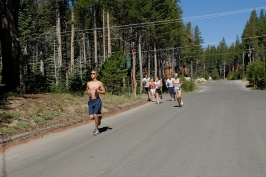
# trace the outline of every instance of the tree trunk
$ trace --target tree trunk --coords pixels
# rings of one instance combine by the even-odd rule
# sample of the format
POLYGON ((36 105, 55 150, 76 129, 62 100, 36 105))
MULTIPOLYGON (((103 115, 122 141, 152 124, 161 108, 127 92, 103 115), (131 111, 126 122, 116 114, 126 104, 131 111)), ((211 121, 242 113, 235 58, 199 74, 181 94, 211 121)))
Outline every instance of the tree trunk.
POLYGON ((0 3, 0 28, 1 36, 0 36, 2 52, 2 82, 0 83, 4 84, 4 86, 2 91, 5 92, 11 91, 15 89, 19 86, 20 82, 19 62, 20 52, 20 45, 17 39, 18 37, 18 18, 19 4, 19 0, 11 0, 7 1, 5 0, 1 0, 0 3))
POLYGON ((107 23, 108 37, 108 59, 111 55, 111 41, 110 26, 110 22, 109 11, 107 11, 107 23))
POLYGON ((157 53, 156 55, 157 51, 156 53, 156 47, 154 44, 154 78, 158 77, 157 76, 157 53))
POLYGON ((56 29, 58 44, 58 60, 57 64, 60 69, 62 65, 62 45, 61 30, 61 21, 59 8, 58 5, 59 6, 57 2, 56 8, 57 6, 56 10, 56 29))
POLYGON ((98 61, 97 48, 97 31, 96 27, 97 29, 96 22, 96 8, 94 5, 94 50, 95 56, 94 54, 95 60, 94 60, 96 67, 98 65, 98 61))
POLYGON ((86 51, 86 44, 85 37, 85 33, 83 33, 83 60, 85 64, 87 60, 86 51))
POLYGON ((74 6, 75 0, 72 0, 72 4, 71 15, 71 22, 72 20, 71 29, 71 47, 70 62, 70 72, 73 73, 74 65, 74 37, 75 33, 74 18, 74 6))

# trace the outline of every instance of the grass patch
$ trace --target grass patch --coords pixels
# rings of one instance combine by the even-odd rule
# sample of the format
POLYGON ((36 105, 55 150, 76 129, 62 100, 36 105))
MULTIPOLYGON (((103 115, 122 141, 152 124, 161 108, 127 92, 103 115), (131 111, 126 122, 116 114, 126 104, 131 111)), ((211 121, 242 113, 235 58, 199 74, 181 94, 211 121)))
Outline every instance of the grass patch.
POLYGON ((35 118, 34 120, 37 125, 45 125, 43 124, 48 123, 46 122, 48 121, 43 118, 37 117, 39 118, 35 118))
POLYGON ((44 119, 47 120, 51 120, 55 117, 54 116, 51 112, 47 113, 41 117, 44 119))
POLYGON ((1 134, 9 134, 7 135, 12 134, 16 133, 16 130, 15 130, 11 128, 4 127, 0 129, 1 130, 1 134))
POLYGON ((18 123, 15 127, 16 129, 23 130, 32 126, 28 123, 24 122, 22 122, 18 123))
POLYGON ((20 115, 20 113, 16 112, 15 111, 12 115, 13 118, 17 120, 19 119, 20 115))

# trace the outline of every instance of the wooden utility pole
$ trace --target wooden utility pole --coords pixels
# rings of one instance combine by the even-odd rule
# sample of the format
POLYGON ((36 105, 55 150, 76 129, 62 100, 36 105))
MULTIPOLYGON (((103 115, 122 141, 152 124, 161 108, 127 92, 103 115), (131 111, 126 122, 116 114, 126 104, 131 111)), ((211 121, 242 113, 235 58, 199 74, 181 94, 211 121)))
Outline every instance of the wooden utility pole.
POLYGON ((139 52, 138 50, 139 56, 139 60, 140 74, 140 94, 142 94, 143 85, 142 82, 143 75, 142 68, 142 62, 141 47, 141 35, 139 35, 139 42, 138 40, 139 43, 138 48, 139 52))
POLYGON ((156 55, 157 51, 156 53, 156 47, 154 44, 154 76, 156 79, 157 75, 157 53, 156 55))
POLYGON ((223 73, 224 76, 224 80, 225 78, 225 60, 224 63, 224 70, 223 68, 224 72, 223 71, 224 75, 223 73))
POLYGON ((132 81, 133 93, 136 98, 136 69, 135 64, 134 49, 132 46, 132 81))
POLYGON ((111 55, 111 41, 110 26, 110 22, 109 11, 107 11, 107 23, 108 37, 108 59, 111 55))
POLYGON ((191 59, 191 67, 190 71, 191 75, 191 79, 193 76, 193 61, 191 59))
POLYGON ((245 49, 248 51, 249 62, 251 63, 253 61, 254 63, 254 57, 251 57, 254 55, 252 55, 254 48, 250 48, 250 47, 249 45, 249 49, 245 49), (253 59, 252 60, 252 58, 253 58, 253 59))
POLYGON ((148 75, 150 78, 150 74, 151 60, 151 54, 149 50, 148 55, 148 75))
POLYGON ((103 8, 103 60, 105 63, 106 57, 106 49, 105 46, 106 48, 105 43, 105 12, 103 8))
POLYGON ((245 56, 245 52, 242 53, 243 67, 243 73, 242 80, 244 78, 245 72, 245 65, 244 60, 245 56))
POLYGON ((171 76, 171 78, 174 72, 174 46, 172 50, 172 54, 171 67, 171 73, 170 71, 171 76))

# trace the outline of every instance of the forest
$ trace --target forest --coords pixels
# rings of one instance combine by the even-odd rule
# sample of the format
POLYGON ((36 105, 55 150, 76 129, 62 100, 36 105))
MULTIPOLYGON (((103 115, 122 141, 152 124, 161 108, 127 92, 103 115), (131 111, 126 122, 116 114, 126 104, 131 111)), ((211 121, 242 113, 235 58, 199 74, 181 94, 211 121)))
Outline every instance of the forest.
POLYGON ((52 0, 1 0, 0 5, 1 24, 0 29, 1 35, 0 40, 1 44, 0 49, 0 90, 1 96, 7 92, 32 93, 82 91, 90 78, 89 74, 92 69, 97 69, 100 73, 100 80, 104 82, 108 91, 113 93, 128 92, 142 93, 141 80, 145 74, 155 77, 165 78, 167 74, 178 72, 183 77, 197 78, 198 77, 218 79, 247 79, 251 85, 258 89, 264 89, 266 85, 265 63, 266 47, 266 14, 262 8, 259 12, 255 9, 250 13, 250 17, 243 28, 242 36, 236 36, 235 43, 227 44, 226 39, 222 39, 217 46, 211 45, 203 46, 204 40, 201 35, 200 28, 189 22, 184 22, 182 18, 183 9, 179 6, 180 0, 52 0))

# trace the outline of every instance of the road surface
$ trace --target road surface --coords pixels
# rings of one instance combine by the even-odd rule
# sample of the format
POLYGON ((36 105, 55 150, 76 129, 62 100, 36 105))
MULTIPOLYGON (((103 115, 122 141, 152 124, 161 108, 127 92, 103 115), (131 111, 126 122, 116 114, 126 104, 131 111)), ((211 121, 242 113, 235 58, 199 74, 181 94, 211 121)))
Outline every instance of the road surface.
POLYGON ((89 124, 58 133, 45 136, 40 139, 10 149, 0 155, 1 176, 6 177, 105 177, 233 177, 266 177, 266 91, 251 91, 245 88, 241 81, 214 81, 204 85, 200 92, 183 94, 184 106, 179 109, 176 102, 170 101, 170 95, 163 95, 163 101, 160 105, 150 102, 145 105, 103 120, 102 125, 102 134, 93 137, 93 124, 89 124))

